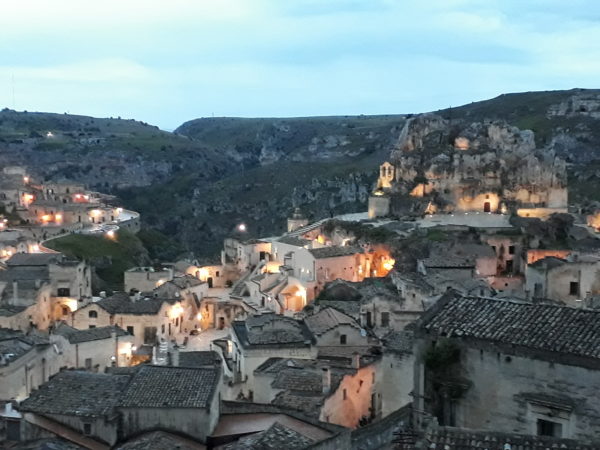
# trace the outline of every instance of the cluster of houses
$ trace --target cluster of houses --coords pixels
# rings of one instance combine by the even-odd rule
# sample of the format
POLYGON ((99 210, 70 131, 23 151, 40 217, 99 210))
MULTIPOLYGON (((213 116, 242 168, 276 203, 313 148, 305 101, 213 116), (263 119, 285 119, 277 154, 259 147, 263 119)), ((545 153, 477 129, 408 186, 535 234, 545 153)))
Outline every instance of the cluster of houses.
MULTIPOLYGON (((542 246, 543 237, 532 235, 521 222, 506 226, 459 225, 413 226, 410 248, 356 238, 349 229, 326 220, 311 223, 296 209, 283 236, 246 240, 241 233, 225 240, 220 260, 208 265, 185 260, 156 267, 136 267, 125 271, 123 291, 93 296, 91 266, 58 253, 17 252, 4 259, 0 273, 0 438, 13 442, 73 445, 86 448, 343 449, 399 448, 582 449, 600 448, 600 415, 597 392, 600 385, 600 310, 596 299, 600 293, 600 254, 593 230, 580 226, 570 227, 570 239, 579 243, 571 248, 542 246)), ((54 191, 62 204, 77 203, 70 192, 54 191)), ((363 223, 364 227, 387 226, 385 220, 363 223)))
POLYGON ((105 232, 118 227, 134 232, 139 231, 140 218, 138 213, 115 206, 115 197, 86 189, 83 185, 69 181, 57 182, 38 182, 29 175, 25 167, 17 166, 9 166, 3 168, 0 174, 0 206, 3 212, 0 216, 0 261, 6 260, 16 253, 38 253, 43 250, 43 242, 50 238, 70 232, 105 232))

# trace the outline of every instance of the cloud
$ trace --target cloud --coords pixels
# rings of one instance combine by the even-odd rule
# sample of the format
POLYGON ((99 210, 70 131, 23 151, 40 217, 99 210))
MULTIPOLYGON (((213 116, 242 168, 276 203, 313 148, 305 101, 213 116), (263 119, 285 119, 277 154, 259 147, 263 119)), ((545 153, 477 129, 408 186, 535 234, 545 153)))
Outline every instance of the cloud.
POLYGON ((296 0, 291 2, 276 0, 169 0, 83 2, 74 0, 23 0, 4 3, 0 23, 0 105, 12 106, 11 85, 14 76, 17 108, 139 118, 170 129, 194 117, 212 115, 278 116, 410 112, 435 109, 514 91, 594 86, 600 75, 600 2, 580 0, 565 3, 559 0, 503 1, 477 0, 435 0, 416 2, 393 0, 296 0))

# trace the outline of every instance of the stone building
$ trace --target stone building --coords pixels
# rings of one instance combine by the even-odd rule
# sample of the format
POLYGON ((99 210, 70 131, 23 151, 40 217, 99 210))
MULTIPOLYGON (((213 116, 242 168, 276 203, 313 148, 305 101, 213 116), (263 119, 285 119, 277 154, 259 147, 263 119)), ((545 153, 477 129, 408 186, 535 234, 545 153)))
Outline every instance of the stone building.
POLYGON ((328 346, 344 346, 346 345, 355 347, 360 346, 367 347, 371 345, 367 334, 356 321, 349 316, 333 308, 326 308, 304 318, 306 325, 314 337, 315 345, 319 347, 328 346))
POLYGON ((27 397, 31 392, 42 384, 62 366, 62 360, 57 350, 48 339, 34 334, 26 336, 22 331, 0 328, 0 400, 21 400, 27 397))
POLYGON ((600 256, 572 253, 564 259, 549 256, 527 265, 526 272, 526 290, 529 298, 554 300, 563 302, 572 306, 582 306, 585 301, 600 295, 600 256))
POLYGON ((156 366, 144 366, 135 373, 118 401, 118 409, 121 415, 122 436, 127 437, 146 431, 161 428, 192 437, 202 442, 206 442, 207 437, 212 433, 219 419, 220 394, 219 389, 221 373, 219 368, 162 367, 156 366))
POLYGON ((101 372, 110 367, 126 367, 131 365, 132 352, 135 348, 134 343, 134 337, 128 334, 122 329, 117 326, 108 326, 79 330, 71 327, 65 323, 59 323, 51 332, 50 341, 58 345, 62 353, 61 358, 63 366, 97 372, 101 372), (59 336, 65 339, 66 343, 56 342, 59 336))
POLYGON ((68 319, 71 313, 91 300, 91 269, 87 263, 74 260, 70 260, 59 253, 40 253, 36 254, 17 254, 11 257, 6 263, 7 269, 0 272, 0 290, 1 294, 0 309, 12 310, 13 314, 0 315, 0 325, 26 330, 33 326, 43 330, 48 328, 53 321, 68 319))
POLYGON ((164 268, 160 270, 156 270, 152 267, 135 267, 124 271, 124 288, 125 292, 129 293, 136 289, 139 292, 151 292, 157 287, 173 279, 173 270, 169 268, 164 268))
POLYGON ((524 217, 547 217, 554 212, 567 212, 567 183, 565 162, 552 153, 539 151, 535 148, 534 133, 528 130, 523 131, 500 122, 461 124, 451 124, 441 117, 433 114, 425 114, 409 119, 391 153, 391 160, 381 165, 377 186, 369 200, 369 217, 397 214, 467 213, 471 212, 490 213, 505 213, 513 211, 524 217))
POLYGON ((268 359, 272 357, 290 358, 288 357, 312 359, 317 357, 317 350, 312 344, 312 335, 304 323, 290 318, 273 314, 251 315, 244 321, 233 321, 230 339, 226 342, 226 349, 214 348, 221 351, 227 366, 231 367, 232 383, 244 383, 242 391, 247 398, 252 398, 254 390, 254 370, 268 359))
POLYGON ((600 340, 600 312, 570 307, 460 296, 451 292, 446 295, 417 322, 415 333, 415 364, 414 395, 417 426, 422 420, 421 412, 428 412, 436 416, 440 424, 475 429, 576 439, 583 442, 600 440, 600 432, 598 392, 600 387, 600 363, 597 350, 600 340))
POLYGON ((53 377, 19 405, 19 411, 23 413, 21 430, 22 440, 35 439, 48 433, 60 435, 66 434, 80 445, 89 448, 95 448, 99 443, 111 446, 117 442, 119 435, 119 418, 116 404, 130 380, 128 375, 112 375, 79 371, 63 371, 53 377))
POLYGON ((112 296, 87 305, 79 309, 72 314, 71 325, 78 329, 84 329, 111 326, 115 325, 121 328, 134 337, 134 345, 139 348, 143 345, 155 345, 158 340, 171 340, 182 333, 186 333, 185 322, 194 316, 193 308, 182 298, 167 299, 154 297, 130 298, 126 293, 117 293, 112 296))
POLYGON ((287 358, 270 358, 254 371, 255 381, 255 393, 254 400, 260 403, 271 403, 281 407, 299 411, 325 422, 336 424, 355 429, 362 420, 376 416, 379 411, 377 404, 379 397, 375 383, 375 370, 372 359, 363 359, 357 354, 355 360, 351 366, 330 365, 329 361, 287 358))

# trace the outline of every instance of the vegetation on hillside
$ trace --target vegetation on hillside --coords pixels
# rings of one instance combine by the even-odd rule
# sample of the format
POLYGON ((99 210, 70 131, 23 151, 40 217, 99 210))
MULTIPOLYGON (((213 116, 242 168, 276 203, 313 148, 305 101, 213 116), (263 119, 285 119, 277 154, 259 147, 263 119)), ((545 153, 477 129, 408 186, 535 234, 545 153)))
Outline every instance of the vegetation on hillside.
POLYGON ((112 240, 104 235, 73 234, 48 241, 45 245, 50 248, 75 258, 88 261, 94 267, 98 278, 94 280, 93 289, 95 293, 101 290, 123 290, 123 273, 126 269, 148 263, 148 254, 140 239, 130 232, 120 229, 112 240))

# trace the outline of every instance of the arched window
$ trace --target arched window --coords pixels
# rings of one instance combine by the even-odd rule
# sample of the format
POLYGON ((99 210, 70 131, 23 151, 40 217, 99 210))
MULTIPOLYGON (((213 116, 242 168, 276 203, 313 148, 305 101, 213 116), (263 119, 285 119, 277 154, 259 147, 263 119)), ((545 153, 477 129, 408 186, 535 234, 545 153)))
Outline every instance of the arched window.
POLYGON ((97 318, 98 314, 97 315, 97 311, 94 310, 90 310, 88 314, 89 318, 97 318))

